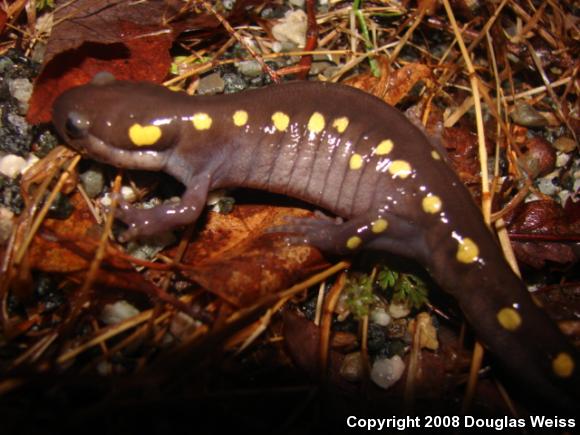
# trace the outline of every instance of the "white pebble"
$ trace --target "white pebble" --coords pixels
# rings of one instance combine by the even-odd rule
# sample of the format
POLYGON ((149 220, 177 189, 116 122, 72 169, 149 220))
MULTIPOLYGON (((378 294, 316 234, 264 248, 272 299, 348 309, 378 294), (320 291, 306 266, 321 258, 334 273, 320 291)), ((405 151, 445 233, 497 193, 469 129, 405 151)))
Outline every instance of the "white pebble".
POLYGON ((275 40, 272 44, 272 51, 275 53, 280 53, 282 50, 282 45, 280 42, 276 41, 275 40))
POLYGON ((21 172, 27 163, 25 159, 19 156, 12 154, 8 154, 0 159, 0 173, 10 178, 16 178, 21 172))
POLYGON ((306 39, 307 21, 307 16, 305 12, 301 10, 297 10, 293 11, 288 11, 280 22, 273 26, 271 30, 274 38, 280 42, 291 42, 295 44, 299 47, 304 47, 306 39))
POLYGON ((556 167, 560 168, 565 166, 569 161, 571 157, 569 154, 561 152, 557 152, 556 167))
POLYGON ((113 365, 108 361, 102 361, 97 364, 96 370, 99 375, 104 376, 110 376, 113 372, 113 365))
POLYGON ((137 198, 134 189, 128 186, 122 186, 120 190, 120 195, 121 193, 122 198, 129 202, 135 202, 137 198))
POLYGON ((102 312, 100 317, 103 322, 108 325, 113 325, 121 322, 127 319, 135 316, 139 314, 139 310, 128 302, 123 300, 114 303, 105 305, 102 312))
POLYGON ((557 178, 558 174, 557 172, 553 172, 541 178, 537 182, 537 186, 540 191, 545 195, 552 196, 556 195, 562 190, 560 186, 555 185, 552 181, 555 178, 557 178))
POLYGON ((370 318, 372 322, 384 327, 389 325, 390 324, 392 319, 390 315, 387 313, 383 307, 380 307, 373 309, 370 314, 370 318))
POLYGON ((289 3, 293 6, 301 8, 304 7, 305 0, 289 0, 289 3))
POLYGON ((112 201, 111 197, 109 193, 106 193, 99 201, 103 207, 110 207, 112 203, 112 201))
POLYGON ((384 389, 388 389, 396 383, 402 376, 405 369, 405 365, 402 359, 397 354, 391 358, 381 359, 375 361, 372 367, 370 377, 375 384, 384 389))
POLYGON ((225 198, 227 197, 227 190, 223 189, 219 189, 209 192, 209 193, 206 200, 206 204, 209 206, 213 206, 217 204, 225 198))
POLYGON ((399 319, 408 316, 411 310, 408 304, 399 302, 394 302, 389 305, 389 314, 395 319, 399 319))
POLYGON ((24 78, 17 78, 9 81, 8 80, 8 84, 11 95, 17 100, 20 114, 26 114, 28 107, 28 102, 32 93, 33 86, 31 80, 24 78))

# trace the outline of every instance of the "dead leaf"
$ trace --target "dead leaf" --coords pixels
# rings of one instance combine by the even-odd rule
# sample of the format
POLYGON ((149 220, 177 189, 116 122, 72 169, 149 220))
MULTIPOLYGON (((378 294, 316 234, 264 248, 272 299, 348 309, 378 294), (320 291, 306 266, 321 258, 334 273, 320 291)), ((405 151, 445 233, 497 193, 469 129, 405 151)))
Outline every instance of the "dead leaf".
POLYGON ((539 200, 522 204, 506 217, 509 233, 513 235, 512 244, 515 252, 519 260, 535 268, 542 268, 547 261, 563 264, 572 264, 578 261, 578 254, 573 250, 573 245, 567 242, 567 237, 577 237, 580 233, 580 203, 568 201, 565 208, 551 200, 539 200))
POLYGON ((444 128, 443 137, 443 144, 448 152, 448 157, 453 168, 464 184, 478 184, 479 180, 480 166, 478 156, 478 144, 477 135, 462 127, 444 128))
POLYGON ((254 303, 262 296, 287 288, 328 265, 319 252, 310 246, 288 246, 280 235, 268 234, 264 232, 272 226, 282 224, 286 217, 303 217, 309 214, 307 211, 289 208, 247 205, 239 205, 228 215, 209 213, 207 222, 202 230, 188 247, 183 259, 184 263, 192 268, 183 272, 205 288, 237 306, 244 306, 254 303))
MULTIPOLYGON (((43 67, 35 85, 27 117, 28 121, 33 124, 50 121, 50 109, 55 98, 68 88, 87 83, 97 72, 110 71, 117 79, 160 82, 167 76, 171 62, 170 49, 176 37, 185 30, 195 31, 197 35, 207 31, 215 32, 221 25, 215 16, 197 11, 194 5, 175 1, 155 0, 130 2, 118 0, 64 0, 59 2, 54 18, 55 24, 48 42, 43 67)), ((228 18, 235 22, 245 16, 246 7, 263 2, 256 0, 237 1, 228 18)))
POLYGON ((117 27, 123 30, 123 34, 127 39, 122 43, 104 45, 89 43, 83 44, 80 48, 63 52, 51 62, 46 64, 36 81, 27 116, 29 123, 50 122, 52 104, 56 97, 69 88, 86 83, 98 72, 107 71, 111 72, 119 79, 141 80, 159 82, 166 76, 171 60, 169 53, 173 40, 170 32, 162 33, 160 27, 136 25, 131 22, 117 22, 117 27))
POLYGON ((0 34, 2 34, 4 30, 7 20, 7 15, 5 11, 1 8, 0 9, 0 34))
POLYGON ((345 81, 344 83, 376 96, 382 99, 387 103, 391 105, 395 105, 404 99, 415 85, 421 81, 432 81, 431 69, 426 65, 415 63, 410 63, 395 71, 391 71, 388 66, 388 60, 384 57, 377 57, 380 67, 381 75, 378 79, 370 71, 353 77, 345 81))

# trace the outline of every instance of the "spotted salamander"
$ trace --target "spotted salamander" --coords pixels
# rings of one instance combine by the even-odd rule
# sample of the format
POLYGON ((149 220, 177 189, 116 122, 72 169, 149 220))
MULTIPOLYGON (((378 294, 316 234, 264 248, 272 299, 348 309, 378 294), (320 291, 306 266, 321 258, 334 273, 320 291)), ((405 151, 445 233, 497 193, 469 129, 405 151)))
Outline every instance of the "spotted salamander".
POLYGON ((53 107, 53 122, 62 138, 75 149, 99 161, 118 167, 166 172, 181 182, 186 189, 179 204, 166 204, 150 209, 136 209, 122 203, 118 217, 130 226, 126 236, 148 235, 195 221, 201 214, 209 190, 238 186, 261 189, 302 199, 345 219, 344 221, 312 218, 291 221, 277 230, 292 233, 291 242, 311 244, 331 254, 348 254, 361 248, 379 250, 414 258, 425 267, 440 286, 456 298, 464 314, 482 342, 496 355, 517 379, 556 403, 576 406, 580 389, 576 352, 549 318, 535 305, 522 282, 511 271, 471 196, 424 133, 399 112, 379 99, 350 87, 328 83, 294 82, 236 94, 193 97, 152 84, 118 81, 108 74, 99 74, 88 84, 68 90, 59 97, 53 107))

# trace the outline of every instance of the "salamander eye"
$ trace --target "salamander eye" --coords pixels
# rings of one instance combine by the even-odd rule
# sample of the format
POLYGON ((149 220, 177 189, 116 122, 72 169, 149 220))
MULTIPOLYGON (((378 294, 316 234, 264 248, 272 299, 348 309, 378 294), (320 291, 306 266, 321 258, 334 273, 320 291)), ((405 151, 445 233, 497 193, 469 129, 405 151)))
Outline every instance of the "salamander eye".
POLYGON ((77 112, 69 112, 65 125, 65 131, 68 136, 73 139, 79 139, 86 136, 90 125, 90 121, 85 117, 77 112))

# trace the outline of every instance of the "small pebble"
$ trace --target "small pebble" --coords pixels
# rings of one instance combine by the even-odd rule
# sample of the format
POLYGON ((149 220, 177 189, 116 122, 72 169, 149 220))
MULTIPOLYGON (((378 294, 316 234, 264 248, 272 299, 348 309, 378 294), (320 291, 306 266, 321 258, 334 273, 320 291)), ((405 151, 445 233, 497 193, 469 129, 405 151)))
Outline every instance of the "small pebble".
POLYGON ((135 191, 132 187, 128 186, 122 186, 120 190, 120 195, 121 193, 122 198, 129 202, 133 202, 136 201, 137 197, 135 191))
POLYGON ((393 317, 391 318, 398 319, 403 318, 408 316, 411 310, 408 304, 399 302, 392 302, 389 306, 389 314, 393 317))
POLYGON ((113 374, 113 364, 108 361, 105 360, 101 361, 97 364, 96 369, 97 373, 102 376, 109 376, 113 374))
POLYGON ((571 156, 568 154, 564 152, 559 152, 557 153, 556 162, 556 166, 557 168, 561 168, 567 165, 570 160, 571 156))
POLYGON ((173 232, 170 230, 168 231, 164 231, 151 236, 141 238, 137 241, 130 241, 126 248, 127 253, 136 258, 144 260, 151 260, 160 252, 167 247, 175 243, 176 242, 176 238, 173 232))
POLYGON ((360 352, 354 352, 346 355, 344 359, 340 368, 340 375, 348 381, 353 382, 361 381, 364 373, 363 366, 363 362, 362 357, 360 352))
POLYGON ((558 183, 554 183, 554 179, 558 179, 559 175, 559 170, 555 170, 541 178, 537 179, 537 187, 542 193, 546 195, 553 196, 558 195, 561 190, 562 190, 558 183))
POLYGON ((305 3, 305 0, 289 0, 290 5, 295 6, 293 7, 303 8, 305 3))
POLYGON ((280 22, 272 27, 272 34, 275 39, 281 42, 291 42, 295 44, 299 47, 304 47, 306 39, 307 21, 307 17, 304 11, 300 10, 293 11, 288 11, 280 22))
POLYGON ((513 121, 518 124, 527 127, 544 127, 548 125, 548 120, 530 105, 526 103, 517 103, 514 109, 510 115, 513 121))
POLYGON ((219 94, 223 92, 226 84, 219 73, 212 73, 200 79, 198 88, 197 93, 200 95, 210 95, 219 94))
POLYGON ((101 167, 93 166, 79 176, 83 187, 89 198, 94 198, 98 196, 103 190, 104 186, 104 176, 101 167))
POLYGON ((396 355, 391 358, 381 359, 376 360, 372 366, 370 377, 375 384, 384 389, 388 389, 396 383, 402 376, 405 369, 405 365, 401 357, 396 355))
POLYGON ((223 75, 223 79, 225 84, 224 93, 234 93, 239 92, 247 88, 247 84, 245 80, 239 75, 234 73, 227 73, 223 75))
POLYGON ((0 159, 0 173, 8 177, 13 179, 17 177, 21 173, 23 168, 27 166, 27 161, 23 158, 19 156, 12 154, 8 154, 0 159))
POLYGON ((135 316, 139 314, 139 310, 127 301, 121 300, 123 301, 118 301, 112 304, 106 304, 103 309, 100 317, 101 321, 107 325, 112 325, 117 324, 125 320, 135 316))
POLYGON ((372 322, 377 324, 381 326, 388 326, 392 320, 390 315, 387 313, 383 307, 373 309, 370 313, 370 318, 372 322))
POLYGON ((33 86, 30 80, 23 78, 17 78, 8 81, 8 84, 11 95, 18 101, 19 114, 24 115, 28 112, 28 102, 32 93, 33 86))
POLYGON ((222 0, 222 4, 225 10, 231 11, 233 8, 235 4, 236 0, 222 0))
POLYGON ((327 69, 335 67, 333 66, 335 65, 328 61, 316 61, 312 63, 309 73, 310 75, 315 76, 319 74, 323 74, 327 69))
POLYGON ((238 71, 242 74, 247 77, 258 77, 262 74, 262 69, 260 65, 257 61, 253 60, 246 60, 248 61, 243 61, 236 64, 238 71))
POLYGON ((194 332, 201 324, 201 323, 197 321, 188 315, 182 312, 180 312, 173 316, 170 326, 169 332, 176 338, 181 340, 186 338, 194 332))

